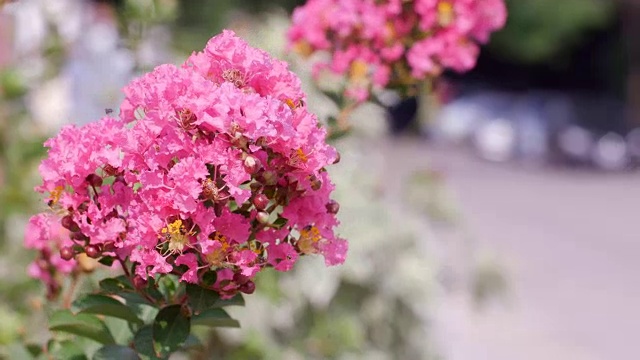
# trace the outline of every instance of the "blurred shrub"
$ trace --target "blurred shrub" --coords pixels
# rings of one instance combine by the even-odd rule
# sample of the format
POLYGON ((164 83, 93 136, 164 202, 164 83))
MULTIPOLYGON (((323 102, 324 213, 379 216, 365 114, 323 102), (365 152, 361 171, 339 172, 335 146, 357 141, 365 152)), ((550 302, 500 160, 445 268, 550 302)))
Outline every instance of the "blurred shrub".
POLYGON ((179 51, 190 53, 194 49, 201 48, 206 41, 214 35, 218 33, 225 27, 228 22, 228 16, 237 11, 253 14, 259 14, 275 8, 283 8, 290 12, 296 6, 304 3, 304 0, 244 0, 240 1, 228 0, 206 0, 202 1, 179 1, 178 14, 174 28, 174 45, 179 51))
MULTIPOLYGON (((422 217, 405 213, 378 192, 381 180, 378 176, 384 151, 370 139, 366 140, 354 136, 343 139, 337 144, 342 154, 341 163, 330 171, 337 184, 336 197, 341 203, 340 218, 343 223, 339 233, 350 240, 349 258, 343 266, 322 272, 324 264, 317 261, 307 261, 290 273, 266 272, 259 277, 258 291, 246 299, 247 307, 231 313, 244 325, 238 330, 223 330, 211 336, 208 349, 200 359, 318 359, 438 359, 429 326, 430 311, 434 294, 440 286, 436 279, 440 264, 425 251, 422 217)), ((368 114, 374 117, 382 114, 368 114)))
POLYGON ((507 26, 501 31, 493 35, 489 46, 494 53, 509 59, 529 63, 551 62, 555 61, 582 40, 587 31, 603 27, 611 23, 615 14, 615 2, 602 0, 507 0, 508 14, 507 26))

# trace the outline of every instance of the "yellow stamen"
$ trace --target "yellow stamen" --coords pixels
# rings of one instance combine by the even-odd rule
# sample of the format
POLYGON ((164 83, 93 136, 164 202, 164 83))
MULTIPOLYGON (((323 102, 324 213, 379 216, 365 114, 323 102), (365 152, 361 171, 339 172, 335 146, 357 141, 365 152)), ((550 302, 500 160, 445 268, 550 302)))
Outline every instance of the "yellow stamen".
POLYGON ((296 152, 295 156, 300 160, 303 162, 307 162, 308 158, 306 154, 305 154, 301 148, 300 148, 296 150, 296 152))
POLYGON ((162 234, 165 234, 165 238, 169 241, 168 250, 171 253, 179 253, 183 251, 185 246, 189 245, 189 239, 184 229, 183 224, 181 219, 178 219, 173 222, 169 224, 161 230, 162 234))
POLYGON ((392 22, 387 22, 385 25, 386 38, 388 41, 395 40, 396 36, 396 31, 394 26, 392 22))
POLYGON ((219 267, 223 266, 227 255, 227 251, 230 246, 226 237, 218 232, 214 236, 214 240, 221 242, 221 247, 205 255, 205 257, 208 263, 213 266, 219 267))
POLYGON ((300 167, 301 166, 308 161, 308 155, 304 153, 304 151, 300 148, 294 152, 289 160, 289 164, 292 166, 296 167, 300 167))
POLYGON ((293 47, 293 51, 297 53, 303 57, 308 57, 313 53, 313 49, 309 43, 305 41, 300 41, 296 43, 295 43, 293 47))
POLYGON ((285 101, 286 104, 292 109, 294 109, 296 107, 294 101, 291 99, 287 98, 285 101))
POLYGON ((258 255, 262 255, 264 248, 258 241, 253 241, 249 243, 249 249, 258 255))
POLYGON ((50 192, 51 200, 50 198, 52 206, 53 205, 57 203, 59 201, 64 189, 62 186, 57 186, 50 192))
POLYGON ((438 21, 441 26, 446 26, 452 23, 454 18, 454 11, 453 4, 448 1, 439 2, 437 7, 438 17, 438 21))
POLYGON ((300 231, 300 236, 297 243, 298 247, 302 253, 307 254, 317 253, 317 244, 322 238, 318 228, 314 226, 306 227, 300 231))
POLYGON ((367 79, 368 67, 367 63, 361 60, 356 60, 351 64, 349 76, 351 81, 358 81, 365 80, 367 79))
POLYGON ((303 102, 300 100, 295 101, 292 99, 287 98, 284 102, 292 109, 296 109, 301 107, 303 106, 303 102))

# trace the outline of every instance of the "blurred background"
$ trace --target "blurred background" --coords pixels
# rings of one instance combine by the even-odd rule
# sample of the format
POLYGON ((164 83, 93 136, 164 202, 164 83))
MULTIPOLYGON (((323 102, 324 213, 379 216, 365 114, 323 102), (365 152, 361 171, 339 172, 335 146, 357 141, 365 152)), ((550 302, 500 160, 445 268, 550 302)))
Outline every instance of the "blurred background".
MULTIPOLYGON (((231 315, 240 319, 243 328, 200 334, 204 347, 180 358, 207 359, 587 359, 635 359, 635 327, 640 321, 640 286, 634 278, 640 271, 637 215, 640 208, 640 76, 640 2, 629 0, 507 0, 509 22, 482 51, 476 68, 466 75, 448 74, 434 87, 425 116, 417 116, 417 99, 388 103, 386 107, 366 105, 353 114, 354 133, 335 142, 343 159, 332 171, 341 208, 341 234, 352 242, 346 266, 325 270, 321 261, 304 261, 293 273, 264 272, 256 293, 231 315)), ((251 43, 288 62, 306 86, 309 106, 322 120, 337 110, 311 83, 310 65, 285 51, 288 15, 302 0, 185 1, 171 0, 20 0, 7 3, 0 11, 0 355, 10 359, 30 358, 19 342, 44 342, 47 334, 42 324, 48 310, 40 284, 27 278, 25 269, 31 255, 22 249, 23 228, 30 214, 43 207, 32 189, 38 183, 37 164, 46 155, 41 143, 65 124, 84 124, 118 108, 121 87, 132 78, 164 62, 179 63, 223 28, 231 28, 251 43)))

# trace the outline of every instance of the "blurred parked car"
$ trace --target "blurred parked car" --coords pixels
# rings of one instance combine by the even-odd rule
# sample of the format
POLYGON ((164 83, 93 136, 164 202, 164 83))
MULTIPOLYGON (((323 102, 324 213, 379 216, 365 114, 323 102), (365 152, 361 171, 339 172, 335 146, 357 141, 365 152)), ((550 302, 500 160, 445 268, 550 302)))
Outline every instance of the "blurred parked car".
POLYGON ((435 115, 434 120, 423 128, 439 142, 468 144, 481 158, 493 161, 523 161, 537 163, 552 163, 566 165, 589 166, 604 170, 621 170, 633 168, 640 158, 640 129, 627 129, 624 122, 625 107, 623 102, 608 96, 597 94, 548 91, 509 92, 477 87, 465 91, 441 107, 435 115))

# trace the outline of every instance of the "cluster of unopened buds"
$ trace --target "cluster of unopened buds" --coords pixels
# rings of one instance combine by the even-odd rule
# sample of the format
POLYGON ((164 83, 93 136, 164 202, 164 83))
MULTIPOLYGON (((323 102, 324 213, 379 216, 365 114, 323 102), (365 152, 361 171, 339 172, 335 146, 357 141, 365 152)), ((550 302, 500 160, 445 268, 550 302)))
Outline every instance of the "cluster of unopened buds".
POLYGON ((142 288, 150 278, 172 273, 182 281, 208 287, 227 299, 239 292, 253 293, 255 275, 267 266, 283 272, 290 270, 301 255, 322 254, 327 265, 341 264, 345 258, 348 243, 334 234, 339 206, 329 197, 334 188, 324 167, 339 161, 339 153, 325 142, 326 132, 305 106, 299 79, 287 69, 286 63, 272 59, 264 52, 250 47, 228 30, 209 41, 204 51, 192 54, 182 66, 163 65, 128 84, 118 118, 106 117, 82 127, 68 126, 44 144, 50 149, 39 169, 44 181, 38 190, 47 195, 48 210, 31 218, 26 233, 26 246, 40 250, 40 258, 31 265, 30 273, 46 282, 53 296, 63 275, 80 271, 80 259, 93 258, 104 264, 120 264, 134 286, 142 288))
POLYGON ((506 21, 506 10, 503 0, 310 0, 294 11, 292 25, 288 33, 291 48, 306 57, 318 52, 327 55, 316 62, 314 72, 317 77, 326 69, 347 78, 344 95, 359 103, 369 98, 372 88, 388 88, 401 89, 409 87, 427 78, 437 76, 447 69, 463 72, 474 67, 479 51, 478 44, 487 42, 492 32, 503 27, 506 21))

